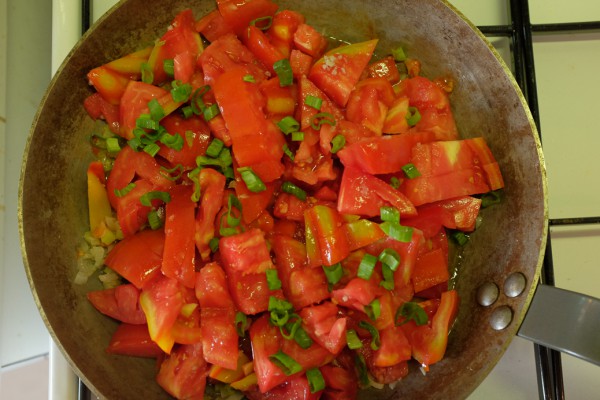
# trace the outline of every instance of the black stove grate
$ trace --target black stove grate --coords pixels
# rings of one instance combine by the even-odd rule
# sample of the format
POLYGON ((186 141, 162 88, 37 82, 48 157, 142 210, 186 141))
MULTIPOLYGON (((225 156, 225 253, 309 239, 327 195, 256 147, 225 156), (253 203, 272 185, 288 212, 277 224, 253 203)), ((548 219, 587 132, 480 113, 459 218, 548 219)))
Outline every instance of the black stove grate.
MULTIPOLYGON (((513 73, 527 101, 540 136, 542 140, 533 47, 533 37, 534 33, 553 34, 558 34, 570 32, 600 32, 600 21, 560 23, 532 24, 530 18, 529 0, 508 0, 509 4, 511 24, 507 25, 501 25, 479 26, 480 31, 488 37, 507 37, 511 39, 511 50, 513 61, 513 73)), ((537 373, 539 399, 544 400, 560 400, 565 399, 561 356, 560 352, 534 343, 535 360, 537 373)), ((541 277, 541 283, 548 285, 555 285, 550 232, 548 232, 547 244, 541 277)), ((549 226, 600 224, 600 216, 596 217, 583 217, 550 219, 549 226)), ((82 34, 88 30, 92 22, 92 0, 82 0, 82 34)), ((83 382, 79 380, 78 400, 88 400, 92 398, 92 394, 83 382)))

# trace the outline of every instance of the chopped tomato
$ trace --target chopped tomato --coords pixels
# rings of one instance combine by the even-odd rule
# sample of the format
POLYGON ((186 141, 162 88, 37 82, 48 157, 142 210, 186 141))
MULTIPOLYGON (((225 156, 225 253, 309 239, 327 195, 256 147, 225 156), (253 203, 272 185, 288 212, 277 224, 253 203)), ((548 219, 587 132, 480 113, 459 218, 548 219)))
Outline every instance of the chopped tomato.
POLYGON ((105 100, 99 93, 94 93, 86 98, 84 101, 84 106, 89 115, 95 120, 101 118, 106 121, 111 131, 116 134, 120 134, 120 124, 119 107, 118 105, 114 105, 105 100))
POLYGON ((346 318, 342 317, 338 317, 338 307, 332 303, 327 301, 319 305, 304 308, 300 314, 309 334, 314 340, 333 354, 339 353, 346 344, 346 318))
POLYGON ((222 259, 226 269, 229 271, 234 271, 244 274, 242 275, 263 273, 268 269, 273 267, 272 263, 263 232, 257 229, 251 229, 246 232, 221 238, 219 243, 222 259))
POLYGON ((104 100, 113 105, 119 105, 122 97, 128 84, 130 79, 105 66, 101 66, 95 68, 88 72, 87 77, 89 81, 103 98, 104 100))
POLYGON ((477 198, 469 196, 464 196, 428 204, 418 207, 418 213, 417 217, 407 218, 402 221, 404 225, 416 227, 422 231, 427 238, 435 236, 444 227, 451 229, 457 229, 465 231, 474 231, 476 220, 480 210, 481 200, 477 198))
POLYGON ((273 17, 278 8, 277 5, 269 0, 217 0, 218 9, 226 22, 238 36, 242 35, 251 22, 259 18, 266 17, 273 17))
POLYGON ((178 399, 200 400, 204 398, 204 392, 206 384, 206 378, 208 371, 208 367, 204 358, 201 344, 194 344, 190 345, 182 345, 178 347, 168 356, 162 361, 156 380, 161 387, 174 397, 178 399))
POLYGON ((317 252, 317 260, 320 260, 317 265, 325 265, 329 266, 339 262, 347 256, 349 252, 348 242, 343 227, 343 222, 341 217, 335 209, 322 205, 317 205, 305 211, 305 223, 308 231, 314 235, 317 252))
POLYGON ((200 118, 195 116, 186 119, 177 114, 172 114, 161 120, 161 125, 166 129, 169 134, 174 135, 179 134, 183 139, 183 147, 179 150, 170 148, 163 144, 160 144, 160 149, 158 154, 168 160, 172 166, 176 166, 180 164, 186 169, 192 169, 196 167, 196 158, 201 155, 204 155, 210 142, 210 130, 206 123, 200 118))
POLYGON ((265 184, 266 190, 259 192, 251 192, 239 176, 236 176, 235 192, 242 205, 242 213, 243 221, 247 224, 249 224, 260 216, 271 203, 273 194, 275 187, 273 183, 269 183, 265 184))
POLYGON ((161 98, 166 94, 170 96, 169 92, 159 87, 139 81, 129 81, 121 98, 120 103, 120 135, 128 140, 133 138, 133 130, 136 126, 136 120, 148 107, 148 102, 153 99, 161 98))
POLYGON ((261 392, 264 393, 284 382, 287 378, 283 371, 268 358, 280 350, 283 339, 278 328, 271 325, 267 316, 263 316, 254 321, 250 328, 250 338, 252 345, 253 360, 254 368, 258 381, 258 386, 261 392))
POLYGON ((216 40, 220 37, 233 32, 232 28, 225 22, 225 20, 219 11, 220 10, 215 10, 200 18, 195 24, 195 29, 200 33, 210 42, 212 42, 216 40))
POLYGON ((146 325, 134 325, 126 323, 122 323, 117 328, 112 337, 106 351, 111 354, 124 355, 138 357, 157 358, 164 353, 156 343, 151 339, 146 325))
POLYGON ((87 297, 97 310, 106 315, 128 324, 146 324, 146 319, 145 315, 141 309, 139 303, 139 297, 140 291, 133 284, 123 284, 114 288, 92 291, 87 293, 87 297))
POLYGON ((299 26, 305 22, 305 19, 303 15, 297 12, 289 10, 283 10, 274 15, 271 26, 267 31, 267 35, 272 43, 284 57, 290 57, 295 33, 299 26))
POLYGON ((223 175, 212 169, 208 168, 203 168, 198 175, 198 183, 200 187, 201 198, 199 208, 196 215, 196 229, 195 238, 196 246, 203 260, 208 260, 210 253, 209 241, 215 236, 214 228, 215 224, 215 219, 221 207, 223 201, 226 179, 223 175))
POLYGON ((371 58, 378 40, 374 39, 369 41, 342 46, 329 51, 319 60, 314 64, 308 76, 316 85, 341 107, 345 106, 348 101, 351 92, 371 58))
POLYGON ((380 60, 369 64, 366 70, 370 78, 380 77, 384 78, 392 84, 397 83, 400 79, 400 73, 392 56, 386 56, 380 60))
POLYGON ((300 51, 301 50, 293 49, 290 54, 290 63, 294 77, 294 78, 299 79, 304 75, 307 75, 309 72, 313 62, 313 57, 300 51))
POLYGON ((395 326, 391 326, 380 331, 381 347, 373 354, 373 365, 377 367, 391 367, 403 361, 411 360, 411 349, 410 344, 403 331, 400 327, 395 326))
POLYGON ((170 190, 171 200, 166 206, 165 217, 165 242, 164 246, 162 266, 161 270, 165 276, 176 279, 186 287, 193 288, 195 283, 195 243, 194 239, 195 235, 195 217, 196 203, 192 201, 193 187, 189 186, 180 185, 170 190))
POLYGON ((448 281, 449 280, 448 261, 447 257, 442 249, 438 248, 420 255, 417 258, 412 276, 412 281, 415 292, 419 292, 448 281))
POLYGON ((105 264, 140 289, 155 277, 160 274, 164 244, 164 235, 163 231, 144 230, 117 243, 108 254, 105 260, 105 264))
POLYGON ((140 295, 140 304, 147 318, 149 332, 152 339, 166 353, 170 353, 174 343, 174 339, 171 334, 171 330, 184 304, 184 292, 176 280, 160 275, 145 286, 140 295))
POLYGON ((323 53, 327 46, 327 39, 311 26, 307 24, 301 23, 298 26, 293 36, 293 42, 295 47, 304 53, 314 58, 319 58, 323 53))
POLYGON ((247 29, 247 33, 241 36, 244 42, 248 48, 269 71, 273 74, 276 74, 273 66, 276 62, 285 58, 285 56, 270 42, 268 37, 262 30, 255 26, 250 25, 247 29))

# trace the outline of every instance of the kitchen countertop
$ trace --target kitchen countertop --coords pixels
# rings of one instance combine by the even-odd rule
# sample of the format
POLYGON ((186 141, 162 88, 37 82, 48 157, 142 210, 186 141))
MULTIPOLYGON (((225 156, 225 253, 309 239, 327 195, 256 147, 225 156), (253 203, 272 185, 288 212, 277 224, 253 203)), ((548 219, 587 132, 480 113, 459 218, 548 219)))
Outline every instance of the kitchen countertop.
MULTIPOLYGON (((48 335, 31 297, 23 269, 17 232, 16 208, 18 177, 20 172, 21 156, 31 121, 44 90, 50 80, 51 62, 56 67, 62 56, 50 56, 52 4, 32 0, 0 0, 0 118, 0 146, 0 267, 2 291, 0 295, 0 361, 3 371, 26 360, 47 354, 49 349, 48 335)), ((548 174, 550 218, 600 216, 600 189, 589 181, 595 182, 600 174, 600 165, 595 161, 600 138, 593 115, 598 104, 596 94, 600 92, 600 74, 596 73, 600 61, 600 33, 587 33, 533 36, 541 120, 541 129, 548 174)), ((594 249, 600 247, 600 228, 595 226, 551 228, 556 280, 557 287, 580 292, 600 298, 600 271, 594 249)), ((470 400, 489 399, 529 399, 538 397, 532 343, 517 337, 484 383, 470 396, 470 400)), ((600 2, 593 0, 530 0, 532 24, 600 20, 600 2)), ((600 390, 600 368, 563 354, 566 398, 597 398, 600 390)), ((508 20, 507 0, 452 0, 453 4, 477 25, 507 24, 508 20)), ((54 0, 55 19, 69 20, 67 11, 79 16, 78 0, 54 0)), ((506 59, 510 61, 509 40, 493 37, 492 42, 506 59)), ((100 16, 115 0, 93 0, 93 16, 100 16)), ((52 43, 64 56, 72 44, 66 41, 52 43)), ((78 23, 71 30, 71 35, 77 35, 78 23)))

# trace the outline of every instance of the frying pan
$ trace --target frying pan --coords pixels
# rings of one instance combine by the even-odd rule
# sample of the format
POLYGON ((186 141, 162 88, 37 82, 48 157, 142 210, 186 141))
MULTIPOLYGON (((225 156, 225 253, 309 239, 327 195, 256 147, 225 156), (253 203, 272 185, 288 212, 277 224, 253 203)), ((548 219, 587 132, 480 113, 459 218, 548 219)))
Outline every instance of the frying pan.
MULTIPOLYGON (((483 136, 497 159, 505 180, 503 203, 482 211, 483 222, 463 249, 454 253, 452 262, 457 272, 456 287, 461 298, 461 305, 444 360, 434 365, 425 377, 412 365, 411 372, 396 388, 365 394, 365 398, 421 398, 458 399, 467 397, 493 368, 517 332, 536 289, 546 242, 548 224, 545 167, 536 130, 523 97, 509 71, 483 36, 448 3, 437 0, 355 0, 301 1, 283 0, 278 2, 281 9, 290 8, 305 14, 308 22, 328 36, 352 42, 380 38, 379 49, 392 49, 401 44, 411 56, 421 60, 423 76, 451 76, 457 83, 451 98, 456 121, 463 138, 483 136), (518 283, 516 291, 502 290, 514 281, 518 283)), ((176 13, 186 8, 193 8, 196 18, 214 9, 213 0, 127 0, 118 4, 89 30, 69 55, 52 81, 36 115, 25 153, 21 175, 19 219, 23 256, 33 295, 50 333, 76 373, 95 394, 108 399, 160 399, 169 397, 155 383, 155 364, 152 360, 107 355, 105 349, 116 326, 115 322, 97 312, 86 299, 86 291, 100 288, 98 284, 74 285, 77 250, 87 226, 87 194, 85 172, 92 155, 87 138, 94 124, 82 107, 83 100, 92 92, 84 76, 90 69, 150 44, 164 32, 176 13)))

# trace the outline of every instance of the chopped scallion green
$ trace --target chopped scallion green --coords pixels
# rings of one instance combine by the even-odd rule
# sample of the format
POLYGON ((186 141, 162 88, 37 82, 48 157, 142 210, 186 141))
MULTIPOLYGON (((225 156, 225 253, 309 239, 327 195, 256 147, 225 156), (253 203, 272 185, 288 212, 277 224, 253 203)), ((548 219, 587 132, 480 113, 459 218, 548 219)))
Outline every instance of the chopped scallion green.
POLYGON ((287 58, 276 61, 273 65, 273 68, 277 75, 280 83, 280 87, 284 87, 289 86, 293 84, 293 74, 292 70, 291 65, 287 58))
POLYGON ((244 82, 255 83, 256 81, 253 75, 249 74, 248 74, 244 76, 243 79, 244 82))
POLYGON ((381 344, 378 330, 372 325, 365 321, 363 320, 359 322, 359 327, 360 327, 366 330, 371 334, 372 338, 370 345, 371 347, 374 351, 378 350, 381 344))
POLYGON ((456 231, 451 234, 452 239, 453 239, 458 245, 463 246, 468 243, 469 239, 468 235, 461 231, 456 231))
POLYGON ((182 136, 178 133, 174 134, 176 135, 171 135, 167 133, 164 133, 160 138, 160 142, 169 148, 174 150, 179 151, 183 148, 184 144, 184 140, 182 136))
POLYGON ((281 288, 282 284, 282 283, 278 276, 277 271, 276 269, 268 269, 265 271, 267 280, 268 288, 271 290, 277 290, 281 288))
POLYGON ((317 110, 321 110, 323 100, 321 98, 311 95, 307 95, 305 99, 304 104, 313 108, 317 110))
POLYGON ((121 189, 114 189, 115 196, 119 197, 123 197, 136 187, 135 183, 130 183, 121 189))
POLYGON ((338 283, 341 279, 343 276, 343 269, 340 262, 337 263, 333 265, 329 266, 327 266, 323 265, 322 268, 326 276, 327 280, 329 284, 334 285, 338 283))
POLYGON ((390 185, 395 189, 399 189, 399 188, 401 184, 400 180, 396 177, 394 176, 390 178, 390 185))
POLYGON ((255 26, 261 30, 267 30, 271 27, 272 23, 273 17, 269 16, 264 16, 255 19, 251 21, 249 25, 254 26, 255 26))
POLYGON ((324 389, 325 389, 325 382, 324 378, 322 374, 318 368, 311 368, 306 371, 306 376, 308 380, 310 392, 314 394, 324 389))
POLYGON ((144 147, 143 151, 153 157, 157 154, 160 149, 160 145, 159 147, 156 143, 150 143, 144 147))
POLYGON ((166 203, 170 202, 171 198, 169 193, 168 192, 160 191, 151 191, 146 193, 140 197, 140 203, 144 206, 152 207, 152 200, 160 200, 165 203, 166 203))
POLYGON ((224 146, 224 142, 217 138, 214 138, 209 145, 206 150, 206 155, 210 157, 217 158, 219 155, 224 146))
POLYGON ((304 139, 304 132, 300 131, 298 132, 293 132, 291 137, 292 141, 303 141, 304 139))
POLYGON ((400 213, 398 209, 394 207, 388 206, 384 206, 380 208, 380 217, 382 221, 392 222, 399 223, 400 221, 400 213))
POLYGON ((292 162, 293 160, 294 162, 294 155, 290 149, 289 148, 287 144, 284 144, 283 146, 283 150, 284 154, 288 156, 292 162))
POLYGON ((245 314, 239 311, 236 314, 235 321, 235 325, 238 336, 243 337, 244 337, 245 333, 245 331, 249 328, 250 322, 245 314))
POLYGON ((353 329, 349 329, 346 333, 346 339, 349 349, 353 350, 357 349, 362 348, 362 343, 355 330, 353 329))
POLYGON ((401 168, 405 174, 409 179, 413 179, 418 177, 422 175, 420 173, 413 163, 409 163, 405 165, 401 167, 401 168))
POLYGON ((312 117, 311 122, 311 127, 316 130, 320 130, 320 129, 323 124, 327 124, 332 126, 336 126, 336 121, 333 115, 329 113, 325 112, 324 112, 316 114, 312 117))
POLYGON ((240 173, 242 179, 245 183, 247 187, 251 192, 256 193, 266 190, 266 186, 257 174, 249 167, 243 167, 236 170, 240 173))
POLYGON ((377 320, 381 314, 381 305, 379 299, 374 299, 371 303, 365 306, 364 305, 364 310, 368 317, 373 321, 377 320))
POLYGON ((405 61, 407 57, 403 48, 402 47, 398 47, 398 48, 392 50, 392 55, 394 59, 396 62, 400 62, 405 61))
POLYGON ((203 114, 204 118, 207 122, 211 120, 220 114, 219 106, 215 103, 209 106, 205 108, 204 107, 203 114))
POLYGON ((149 84, 152 84, 154 79, 153 72, 153 71, 150 66, 147 62, 145 62, 141 64, 141 78, 142 82, 149 84))
POLYGON ((409 242, 412 240, 413 228, 411 227, 400 225, 399 223, 386 221, 379 225, 386 235, 392 238, 401 242, 409 242))
POLYGON ((174 59, 167 59, 163 60, 163 69, 166 74, 172 77, 173 75, 174 77, 174 59))
POLYGON ((397 309, 395 316, 395 325, 398 326, 402 325, 412 320, 414 320, 417 325, 423 325, 427 324, 428 320, 428 316, 424 309, 416 302, 406 302, 397 309))
POLYGON ((219 247, 219 238, 215 237, 214 237, 210 239, 209 243, 208 243, 212 253, 216 253, 219 247))
POLYGON ((287 135, 294 132, 298 131, 300 127, 300 123, 291 116, 286 116, 277 123, 277 125, 282 132, 287 135))
POLYGON ((112 137, 106 139, 106 148, 108 152, 113 153, 119 152, 121 149, 118 138, 114 137, 112 137))
POLYGON ((152 210, 148 215, 147 219, 150 227, 152 230, 156 230, 162 227, 163 226, 163 222, 160 217, 157 211, 158 210, 152 210))
POLYGON ((345 136, 338 134, 332 139, 331 144, 331 153, 335 154, 345 146, 346 142, 345 136))
POLYGON ((173 100, 176 102, 186 102, 190 98, 192 91, 192 86, 188 83, 182 85, 181 81, 176 80, 172 82, 172 88, 170 92, 173 100))
POLYGON ((378 258, 383 265, 387 265, 392 271, 396 271, 400 264, 400 257, 399 253, 395 250, 391 248, 385 248, 380 254, 378 258))
POLYGON ((160 174, 166 178, 172 181, 176 181, 180 179, 183 173, 184 169, 182 165, 183 164, 177 164, 176 166, 170 169, 163 166, 160 167, 160 174), (176 172, 178 172, 175 176, 171 175, 176 172))
POLYGON ((288 181, 286 181, 281 185, 281 190, 286 193, 294 195, 296 197, 300 200, 305 201, 307 197, 307 193, 302 189, 294 184, 288 181))
POLYGON ((406 117, 407 122, 409 126, 414 126, 420 121, 421 117, 419 110, 415 107, 409 107, 408 110, 406 117))
POLYGON ((278 352, 274 354, 269 356, 269 359, 284 372, 285 375, 289 376, 302 371, 302 366, 297 362, 293 358, 279 350, 278 352))
POLYGON ((374 256, 368 253, 366 253, 361 260, 358 268, 357 275, 360 278, 367 280, 369 280, 371 277, 377 262, 377 257, 374 256))

